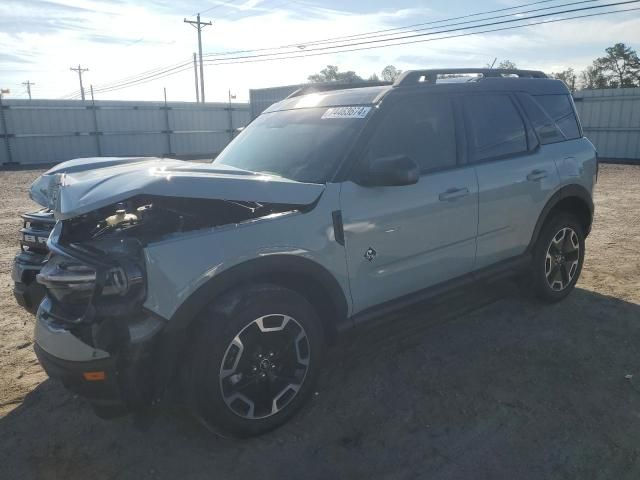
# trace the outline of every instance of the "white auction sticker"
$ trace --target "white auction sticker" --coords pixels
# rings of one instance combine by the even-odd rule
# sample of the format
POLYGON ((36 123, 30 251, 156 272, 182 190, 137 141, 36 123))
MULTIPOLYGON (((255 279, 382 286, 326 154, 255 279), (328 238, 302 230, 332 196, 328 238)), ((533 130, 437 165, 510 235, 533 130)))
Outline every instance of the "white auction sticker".
POLYGON ((341 107, 336 107, 328 108, 321 118, 324 119, 353 118, 365 118, 368 113, 372 108, 369 106, 345 106, 341 107))

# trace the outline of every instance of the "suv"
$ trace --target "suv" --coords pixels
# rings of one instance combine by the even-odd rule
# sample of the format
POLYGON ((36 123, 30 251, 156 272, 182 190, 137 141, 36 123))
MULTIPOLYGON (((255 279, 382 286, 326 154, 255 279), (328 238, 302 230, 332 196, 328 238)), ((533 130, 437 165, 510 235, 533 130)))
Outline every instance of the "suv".
POLYGON ((539 298, 554 303, 569 294, 579 278, 593 215, 592 191, 598 174, 595 147, 583 136, 569 92, 564 84, 536 71, 460 69, 407 71, 392 85, 298 91, 261 114, 210 164, 147 158, 105 158, 70 160, 51 169, 33 183, 30 197, 54 213, 56 221, 48 241, 50 255, 36 278, 47 292, 37 312, 34 348, 46 372, 89 400, 101 415, 130 411, 156 402, 171 385, 207 426, 238 437, 262 433, 287 421, 309 396, 322 365, 325 347, 339 333, 398 308, 493 275, 526 271, 539 298))

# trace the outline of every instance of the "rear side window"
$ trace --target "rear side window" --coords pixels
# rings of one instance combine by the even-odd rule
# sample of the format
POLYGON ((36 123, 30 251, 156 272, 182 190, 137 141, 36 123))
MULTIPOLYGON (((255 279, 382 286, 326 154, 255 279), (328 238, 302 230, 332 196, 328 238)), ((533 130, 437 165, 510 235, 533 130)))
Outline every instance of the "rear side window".
POLYGON ((566 140, 565 136, 554 120, 549 116, 538 102, 534 98, 527 94, 518 94, 518 98, 524 109, 532 125, 539 137, 541 145, 559 142, 566 140))
POLYGON ((406 97, 398 100, 395 104, 391 105, 378 126, 369 144, 367 158, 369 162, 377 158, 395 155, 406 155, 419 165, 422 173, 426 173, 454 167, 456 163, 456 145, 454 117, 450 99, 446 96, 424 95, 419 97, 406 97))
POLYGON ((538 95, 533 97, 542 107, 560 130, 567 140, 579 138, 580 134, 576 117, 568 95, 561 94, 559 95, 538 95))
POLYGON ((470 146, 470 160, 475 163, 518 154, 527 151, 527 140, 525 126, 521 117, 515 106, 509 97, 505 95, 475 95, 464 98, 467 123, 467 135, 470 146))

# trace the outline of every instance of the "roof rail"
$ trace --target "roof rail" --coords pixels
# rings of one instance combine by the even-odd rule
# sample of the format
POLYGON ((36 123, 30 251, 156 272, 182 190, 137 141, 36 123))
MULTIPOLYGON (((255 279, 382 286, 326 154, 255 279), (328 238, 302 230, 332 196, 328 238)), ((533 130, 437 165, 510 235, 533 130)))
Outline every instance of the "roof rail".
POLYGON ((505 75, 514 75, 520 78, 548 78, 542 71, 513 69, 466 68, 450 68, 448 69, 438 69, 412 70, 404 72, 393 84, 394 87, 412 85, 419 83, 435 84, 437 79, 438 75, 477 74, 481 74, 485 77, 501 77, 505 75))
POLYGON ((376 86, 387 86, 392 85, 392 82, 378 81, 358 81, 349 83, 343 82, 333 82, 319 83, 306 85, 296 90, 287 97, 285 98, 291 98, 313 93, 344 89, 360 88, 376 86))

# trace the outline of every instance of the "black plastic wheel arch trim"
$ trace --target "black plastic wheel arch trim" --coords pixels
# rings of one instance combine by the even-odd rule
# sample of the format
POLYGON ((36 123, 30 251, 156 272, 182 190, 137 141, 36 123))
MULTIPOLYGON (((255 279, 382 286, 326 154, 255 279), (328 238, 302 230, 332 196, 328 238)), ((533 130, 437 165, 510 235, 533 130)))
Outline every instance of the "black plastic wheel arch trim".
POLYGON ((332 327, 339 331, 343 329, 345 324, 350 322, 347 316, 348 306, 345 294, 336 279, 326 268, 315 262, 304 257, 282 254, 280 255, 272 255, 251 260, 230 268, 211 279, 194 292, 176 311, 168 322, 166 332, 170 332, 186 328, 205 307, 213 300, 228 291, 245 283, 253 282, 257 278, 262 276, 267 277, 274 275, 289 274, 306 276, 321 285, 330 298, 336 311, 332 327))
MULTIPOLYGON (((548 218, 550 213, 559 202, 568 198, 576 198, 584 203, 590 213, 590 226, 592 223, 594 211, 594 205, 592 197, 586 188, 580 185, 572 184, 563 187, 553 194, 543 209, 536 223, 527 251, 528 252, 532 251, 536 243, 541 230, 548 218)), ((590 228, 584 232, 586 237, 589 233, 590 228)))

